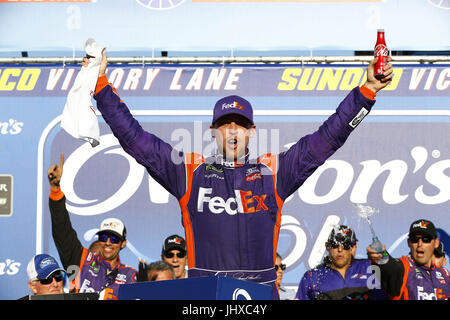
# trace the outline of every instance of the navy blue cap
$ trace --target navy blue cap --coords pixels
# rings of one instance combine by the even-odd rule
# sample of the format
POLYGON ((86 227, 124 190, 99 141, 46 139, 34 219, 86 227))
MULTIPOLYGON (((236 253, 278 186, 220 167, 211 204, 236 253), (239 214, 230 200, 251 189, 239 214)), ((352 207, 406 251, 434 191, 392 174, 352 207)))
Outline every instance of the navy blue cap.
POLYGON ((239 96, 235 95, 231 95, 220 99, 216 103, 214 107, 212 125, 220 118, 226 115, 231 114, 236 114, 241 116, 247 119, 252 125, 254 124, 253 119, 253 110, 251 104, 245 99, 239 96))
POLYGON ((65 272, 63 268, 61 268, 55 259, 51 256, 47 254, 38 254, 32 258, 27 267, 27 273, 30 281, 34 279, 45 279, 49 276, 56 271, 61 271, 65 272))

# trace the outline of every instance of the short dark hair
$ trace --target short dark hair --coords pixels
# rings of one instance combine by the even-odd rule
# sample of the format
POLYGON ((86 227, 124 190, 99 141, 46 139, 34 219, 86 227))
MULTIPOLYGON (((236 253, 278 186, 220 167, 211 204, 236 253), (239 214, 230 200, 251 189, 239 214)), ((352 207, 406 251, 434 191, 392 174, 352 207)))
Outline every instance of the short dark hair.
POLYGON ((151 281, 155 281, 157 275, 152 277, 155 279, 151 279, 150 276, 150 272, 153 271, 159 272, 160 271, 164 271, 168 270, 171 271, 173 277, 175 280, 175 272, 172 266, 172 265, 169 264, 163 261, 155 261, 146 267, 149 276, 149 280, 151 281))

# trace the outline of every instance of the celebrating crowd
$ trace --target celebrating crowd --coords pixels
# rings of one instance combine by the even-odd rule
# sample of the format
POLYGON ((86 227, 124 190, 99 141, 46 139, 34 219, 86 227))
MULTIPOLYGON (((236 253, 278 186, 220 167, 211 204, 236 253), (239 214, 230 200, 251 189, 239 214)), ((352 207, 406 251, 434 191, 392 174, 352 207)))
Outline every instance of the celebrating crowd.
MULTIPOLYGON (((410 255, 397 259, 389 256, 387 263, 381 264, 382 253, 367 247, 368 259, 356 259, 357 238, 353 230, 345 225, 335 226, 324 245, 328 253, 321 264, 304 274, 295 293, 282 285, 282 275, 286 268, 277 252, 282 207, 285 200, 301 186, 310 175, 341 147, 374 105, 376 94, 388 85, 392 78, 392 65, 388 63, 380 80, 373 75, 377 58, 371 61, 367 69, 367 81, 360 87, 356 87, 345 97, 336 110, 314 133, 303 137, 287 151, 277 155, 267 154, 254 158, 248 152, 248 143, 255 133, 252 105, 245 99, 238 96, 224 97, 215 103, 210 131, 217 143, 217 153, 209 157, 176 151, 168 144, 142 128, 106 77, 107 58, 104 50, 94 97, 100 112, 125 151, 145 167, 149 174, 179 201, 186 238, 176 235, 170 236, 163 241, 161 260, 153 262, 139 261, 137 270, 120 262, 119 253, 127 244, 127 235, 124 223, 116 218, 104 219, 99 228, 97 253, 82 246, 71 224, 65 201, 65 196, 59 185, 63 173, 64 157, 49 168, 48 174, 51 190, 49 203, 52 223, 52 234, 63 268, 59 267, 54 258, 44 254, 34 257, 29 266, 30 289, 36 294, 61 292, 64 272, 70 266, 78 266, 77 275, 68 285, 71 292, 98 292, 101 299, 117 299, 120 285, 140 281, 155 281, 208 276, 240 277, 271 287, 271 299, 447 299, 450 295, 450 274, 437 259, 445 255, 435 227, 431 221, 420 219, 410 225, 408 241, 410 255), (250 173, 253 179, 246 179, 250 173)), ((89 59, 84 59, 83 68, 89 64, 89 59)))

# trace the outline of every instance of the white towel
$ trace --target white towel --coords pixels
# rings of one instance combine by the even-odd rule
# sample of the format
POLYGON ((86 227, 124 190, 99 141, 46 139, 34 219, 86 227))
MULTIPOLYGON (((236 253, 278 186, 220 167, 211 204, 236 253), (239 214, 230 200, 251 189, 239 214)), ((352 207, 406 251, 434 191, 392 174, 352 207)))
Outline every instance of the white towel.
POLYGON ((102 55, 102 48, 96 43, 94 39, 90 38, 85 43, 85 50, 88 56, 92 56, 87 67, 82 67, 75 80, 74 84, 68 94, 66 103, 62 114, 61 127, 68 133, 75 138, 84 140, 90 143, 92 147, 99 145, 99 127, 98 120, 92 102, 92 97, 95 91, 102 55))

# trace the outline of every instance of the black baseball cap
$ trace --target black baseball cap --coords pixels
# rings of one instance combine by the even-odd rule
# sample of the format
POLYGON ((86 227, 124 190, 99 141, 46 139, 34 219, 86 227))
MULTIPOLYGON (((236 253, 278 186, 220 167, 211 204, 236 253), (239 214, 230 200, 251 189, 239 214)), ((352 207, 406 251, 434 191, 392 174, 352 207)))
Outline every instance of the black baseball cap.
POLYGON ((427 235, 434 239, 437 238, 437 233, 436 229, 434 225, 431 221, 424 219, 420 219, 415 221, 411 224, 409 231, 409 235, 410 237, 415 234, 427 235))
POLYGON ((186 253, 187 249, 186 248, 186 241, 180 236, 175 234, 170 236, 165 239, 162 249, 162 254, 163 254, 172 250, 178 250, 182 252, 186 253))

